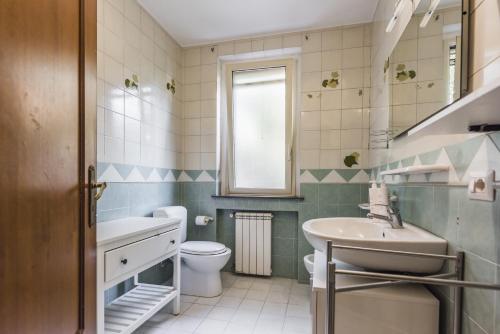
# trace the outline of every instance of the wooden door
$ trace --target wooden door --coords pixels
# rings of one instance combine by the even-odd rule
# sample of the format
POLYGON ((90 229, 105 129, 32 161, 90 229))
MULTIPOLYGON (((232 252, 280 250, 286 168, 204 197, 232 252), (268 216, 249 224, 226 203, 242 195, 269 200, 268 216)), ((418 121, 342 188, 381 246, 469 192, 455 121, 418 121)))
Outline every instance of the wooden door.
POLYGON ((95 125, 87 126, 95 117, 95 0, 3 0, 0 9, 0 134, 0 333, 60 333, 95 332, 95 254, 95 230, 86 225, 85 180, 86 164, 95 161, 95 125))

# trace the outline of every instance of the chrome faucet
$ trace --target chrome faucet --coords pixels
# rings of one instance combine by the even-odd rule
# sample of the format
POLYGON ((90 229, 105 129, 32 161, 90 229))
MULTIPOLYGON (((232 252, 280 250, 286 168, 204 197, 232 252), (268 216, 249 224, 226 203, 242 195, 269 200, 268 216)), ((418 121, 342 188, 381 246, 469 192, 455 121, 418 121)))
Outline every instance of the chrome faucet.
POLYGON ((369 219, 374 219, 374 218, 383 220, 389 223, 393 229, 399 229, 403 228, 403 226, 401 216, 399 210, 395 207, 390 206, 392 205, 388 205, 374 204, 383 206, 387 208, 387 216, 370 213, 366 214, 369 219))

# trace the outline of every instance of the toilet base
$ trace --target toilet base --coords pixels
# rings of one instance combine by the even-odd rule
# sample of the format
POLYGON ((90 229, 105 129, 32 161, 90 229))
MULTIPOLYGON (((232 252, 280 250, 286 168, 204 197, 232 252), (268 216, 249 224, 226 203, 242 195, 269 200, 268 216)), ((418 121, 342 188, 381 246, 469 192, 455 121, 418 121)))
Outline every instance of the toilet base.
POLYGON ((202 297, 207 297, 207 298, 219 296, 222 292, 222 285, 220 272, 219 270, 210 273, 206 272, 199 272, 191 270, 184 262, 181 266, 181 293, 187 295, 202 297))

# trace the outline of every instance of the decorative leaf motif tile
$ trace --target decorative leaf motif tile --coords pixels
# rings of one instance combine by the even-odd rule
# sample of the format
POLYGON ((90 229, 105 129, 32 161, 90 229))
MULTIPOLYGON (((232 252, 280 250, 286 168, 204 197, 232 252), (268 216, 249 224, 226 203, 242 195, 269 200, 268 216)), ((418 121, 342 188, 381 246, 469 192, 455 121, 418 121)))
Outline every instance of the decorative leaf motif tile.
POLYGON ((354 165, 358 165, 359 164, 358 160, 359 161, 360 154, 358 152, 354 152, 349 155, 345 156, 344 161, 344 165, 350 168, 354 165))

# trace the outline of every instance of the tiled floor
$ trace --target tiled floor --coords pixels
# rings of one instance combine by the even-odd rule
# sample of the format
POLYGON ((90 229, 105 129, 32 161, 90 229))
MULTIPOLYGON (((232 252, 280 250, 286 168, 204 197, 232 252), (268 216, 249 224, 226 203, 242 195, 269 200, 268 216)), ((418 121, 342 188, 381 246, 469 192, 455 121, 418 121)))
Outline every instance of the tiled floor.
POLYGON ((181 300, 181 315, 173 316, 162 310, 142 326, 136 333, 147 334, 219 334, 223 333, 238 334, 311 334, 311 323, 309 309, 309 285, 299 284, 295 280, 280 278, 255 278, 244 276, 237 276, 227 273, 223 273, 223 295, 213 298, 200 298, 182 295, 181 300))

